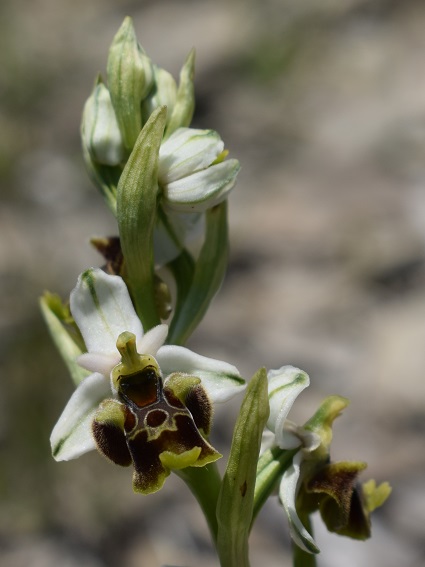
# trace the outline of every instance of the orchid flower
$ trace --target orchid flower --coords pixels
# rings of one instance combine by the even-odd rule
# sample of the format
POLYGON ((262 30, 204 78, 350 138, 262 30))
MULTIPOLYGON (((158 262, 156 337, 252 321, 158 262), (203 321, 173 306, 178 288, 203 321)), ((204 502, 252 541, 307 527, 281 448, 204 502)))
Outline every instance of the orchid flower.
POLYGON ((223 152, 224 144, 218 133, 212 130, 199 130, 191 128, 179 128, 166 140, 161 144, 159 155, 159 164, 158 181, 163 193, 164 206, 169 210, 175 212, 202 212, 218 204, 226 198, 236 182, 236 178, 240 168, 238 160, 232 159, 223 161, 228 152, 223 152))
POLYGON ((224 160, 227 154, 224 150, 224 144, 218 133, 212 130, 202 130, 190 128, 178 128, 169 138, 162 142, 159 152, 158 184, 160 189, 162 210, 157 220, 155 235, 155 258, 160 265, 164 264, 178 256, 184 246, 193 241, 203 233, 205 222, 204 212, 225 200, 235 185, 240 166, 237 159, 224 160))
POLYGON ((273 370, 268 373, 268 382, 270 414, 267 426, 274 435, 272 441, 268 440, 268 445, 277 446, 283 450, 297 450, 290 465, 283 473, 279 488, 279 497, 287 515, 292 539, 300 548, 309 553, 318 553, 319 549, 299 517, 300 510, 306 517, 318 509, 329 531, 349 536, 356 539, 365 539, 370 537, 370 513, 385 501, 391 490, 388 483, 383 483, 377 487, 373 480, 361 486, 357 483, 358 474, 366 467, 365 463, 354 461, 330 462, 330 448, 332 437, 332 424, 335 419, 348 404, 348 400, 339 396, 329 396, 322 403, 314 415, 302 426, 297 426, 286 418, 296 398, 309 384, 309 376, 300 369, 290 366, 285 366, 277 370, 273 370))
POLYGON ((81 382, 71 397, 51 434, 52 454, 57 461, 73 459, 96 448, 114 463, 124 466, 134 465, 133 486, 135 491, 149 493, 160 489, 171 470, 192 466, 199 467, 216 460, 221 456, 208 442, 212 413, 211 402, 224 402, 244 389, 244 382, 236 368, 230 364, 198 355, 186 348, 173 345, 164 345, 168 329, 167 325, 159 325, 145 333, 133 307, 126 285, 121 277, 108 275, 98 269, 91 269, 81 275, 70 297, 71 312, 85 342, 87 352, 78 357, 78 363, 93 373, 81 382))

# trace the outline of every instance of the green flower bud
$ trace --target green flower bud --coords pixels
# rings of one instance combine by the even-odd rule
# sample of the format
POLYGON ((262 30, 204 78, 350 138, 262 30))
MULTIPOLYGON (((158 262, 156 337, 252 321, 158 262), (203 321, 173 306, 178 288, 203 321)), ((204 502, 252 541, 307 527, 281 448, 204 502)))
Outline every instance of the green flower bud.
POLYGON ((193 79, 194 75, 195 53, 193 49, 189 54, 181 70, 180 75, 179 86, 176 95, 175 105, 169 111, 169 122, 166 129, 165 137, 167 137, 180 127, 189 127, 193 116, 195 105, 194 86, 193 79))
POLYGON ((143 122, 147 121, 149 117, 155 109, 161 106, 167 106, 167 124, 169 121, 176 101, 177 91, 177 85, 175 80, 169 72, 157 66, 153 66, 153 75, 154 79, 152 88, 148 96, 144 100, 142 104, 142 114, 143 122))
POLYGON ((126 17, 115 37, 110 48, 107 67, 108 84, 119 127, 124 141, 124 145, 128 152, 132 150, 142 126, 142 118, 141 103, 148 94, 152 86, 153 80, 153 69, 152 62, 138 43, 131 17, 126 17))
POLYGON ((100 164, 112 166, 118 165, 124 161, 126 154, 116 116, 113 108, 109 91, 103 83, 99 81, 94 88, 84 107, 81 129, 83 145, 87 148, 92 159, 96 162, 100 164))

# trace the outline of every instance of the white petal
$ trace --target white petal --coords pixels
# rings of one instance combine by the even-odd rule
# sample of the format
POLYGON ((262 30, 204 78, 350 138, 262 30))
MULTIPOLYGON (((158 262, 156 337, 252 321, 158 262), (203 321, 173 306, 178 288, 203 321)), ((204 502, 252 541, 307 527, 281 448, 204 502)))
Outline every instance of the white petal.
POLYGON ((295 505, 297 493, 297 488, 300 475, 300 465, 302 457, 300 452, 295 455, 291 466, 285 472, 282 477, 279 490, 279 496, 288 517, 291 535, 295 543, 303 550, 310 553, 318 553, 319 550, 311 536, 303 525, 297 514, 295 505))
POLYGON ((278 446, 283 449, 287 449, 296 447, 290 439, 294 439, 292 435, 285 435, 285 423, 289 412, 296 398, 309 384, 309 378, 307 374, 301 370, 292 366, 284 366, 277 370, 272 370, 268 372, 268 384, 270 408, 270 414, 267 426, 275 433, 278 446), (286 446, 285 442, 290 444, 286 446))
POLYGON ((159 325, 150 330, 142 337, 137 341, 137 350, 139 354, 146 354, 156 356, 158 350, 164 343, 166 339, 168 332, 168 325, 164 324, 159 325))
POLYGON ((84 368, 92 372, 97 372, 108 378, 113 368, 120 362, 121 358, 118 350, 116 354, 110 353, 112 354, 96 353, 94 352, 81 354, 77 359, 78 364, 84 368))
POLYGON ((230 159, 193 174, 185 178, 174 181, 165 186, 164 192, 167 208, 171 210, 182 212, 202 212, 224 200, 235 184, 237 175, 240 169, 239 161, 235 159, 230 159))
POLYGON ((164 377, 174 372, 180 372, 185 373, 199 377, 213 402, 225 402, 244 390, 245 386, 245 381, 241 378, 238 370, 232 365, 218 360, 205 357, 195 353, 184 347, 173 345, 167 345, 160 348, 156 357, 164 377))
POLYGON ((291 421, 286 419, 282 425, 279 430, 279 442, 278 442, 275 434, 275 442, 280 448, 289 449, 293 449, 299 447, 301 444, 304 448, 304 441, 306 438, 306 433, 303 428, 298 426, 291 421))
POLYGON ((301 432, 302 440, 302 446, 303 446, 302 450, 304 454, 314 452, 321 444, 322 440, 319 434, 315 432, 307 430, 303 428, 299 428, 299 432, 301 432))
POLYGON ((95 448, 95 444, 92 434, 91 427, 94 415, 100 402, 111 394, 109 383, 102 374, 94 373, 83 380, 72 395, 54 428, 50 438, 53 456, 58 461, 74 459, 87 452, 95 448))
POLYGON ((165 185, 178 179, 181 179, 197 171, 207 168, 219 155, 223 150, 224 144, 218 133, 212 130, 200 130, 189 128, 179 128, 162 144, 159 153, 159 170, 158 177, 161 185, 165 185))
POLYGON ((263 431, 260 450, 260 455, 261 455, 266 451, 273 448, 276 444, 275 440, 275 436, 270 430, 266 429, 263 431))
POLYGON ((135 334, 137 339, 143 335, 143 327, 134 310, 126 285, 121 277, 108 275, 99 269, 90 269, 80 275, 76 286, 71 294, 70 301, 71 312, 83 336, 88 351, 100 353, 115 353, 117 337, 124 331, 129 331, 135 334))
POLYGON ((155 226, 154 237, 154 255, 156 264, 162 266, 174 259, 181 253, 185 245, 193 245, 194 241, 199 240, 200 243, 204 233, 205 221, 205 215, 193 213, 179 213, 173 212, 170 214, 164 214, 164 217, 158 218, 155 226))

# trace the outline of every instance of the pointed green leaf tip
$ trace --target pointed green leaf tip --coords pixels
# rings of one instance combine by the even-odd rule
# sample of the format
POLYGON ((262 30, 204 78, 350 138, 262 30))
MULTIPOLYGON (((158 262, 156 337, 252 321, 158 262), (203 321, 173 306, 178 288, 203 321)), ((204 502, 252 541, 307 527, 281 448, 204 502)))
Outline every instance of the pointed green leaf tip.
POLYGON ((194 86, 193 82, 195 61, 195 50, 192 49, 185 62, 180 73, 180 77, 179 86, 177 91, 175 104, 170 117, 166 130, 165 137, 167 137, 180 127, 188 127, 190 124, 193 116, 195 105, 194 86))
POLYGON ((137 312, 142 321, 145 332, 160 322, 155 306, 155 291, 153 245, 153 233, 156 219, 158 186, 158 156, 166 121, 167 109, 163 106, 154 111, 140 133, 132 152, 121 176, 118 187, 117 200, 117 218, 121 241, 122 250, 128 273, 127 283, 132 294, 137 312))
POLYGON ((73 322, 68 307, 63 304, 59 295, 46 292, 40 299, 40 306, 42 314, 51 335, 63 359, 69 370, 75 385, 78 385, 89 373, 78 365, 76 361, 77 357, 82 354, 84 345, 80 337, 75 329, 74 337, 71 333, 72 328, 69 324, 73 322))
POLYGON ((247 391, 241 406, 234 432, 230 455, 226 471, 223 480, 217 507, 218 533, 218 547, 222 567, 228 567, 236 565, 248 566, 248 537, 253 514, 254 492, 255 486, 257 462, 261 444, 262 433, 269 415, 269 408, 266 371, 263 367, 256 373, 248 385, 247 391))

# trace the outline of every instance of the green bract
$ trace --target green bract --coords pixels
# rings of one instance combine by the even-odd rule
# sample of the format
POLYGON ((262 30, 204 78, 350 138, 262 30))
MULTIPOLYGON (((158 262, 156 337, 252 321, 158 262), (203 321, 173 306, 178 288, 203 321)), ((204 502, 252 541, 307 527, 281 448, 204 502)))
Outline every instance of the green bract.
POLYGON ((226 567, 238 564, 244 565, 248 564, 248 538, 252 520, 256 470, 256 466, 260 449, 262 432, 269 414, 269 407, 267 393, 267 376, 264 368, 258 371, 250 381, 243 401, 234 431, 231 450, 217 505, 218 535, 218 542, 220 553, 221 566, 226 567))
POLYGON ((165 126, 166 114, 166 107, 160 107, 154 111, 140 133, 132 152, 121 176, 117 191, 117 218, 122 248, 127 268, 127 275, 128 283, 134 298, 136 309, 146 328, 151 328, 160 322, 155 304, 154 281, 154 261, 153 238, 157 206, 158 180, 158 154, 165 126))
POLYGON ((155 109, 161 106, 167 106, 167 124, 169 121, 176 101, 177 91, 177 85, 175 80, 171 73, 160 67, 153 65, 153 75, 154 79, 152 89, 142 103, 142 116, 144 124, 155 109))

